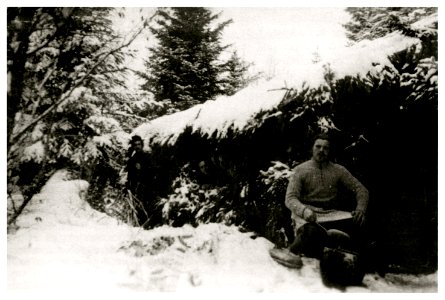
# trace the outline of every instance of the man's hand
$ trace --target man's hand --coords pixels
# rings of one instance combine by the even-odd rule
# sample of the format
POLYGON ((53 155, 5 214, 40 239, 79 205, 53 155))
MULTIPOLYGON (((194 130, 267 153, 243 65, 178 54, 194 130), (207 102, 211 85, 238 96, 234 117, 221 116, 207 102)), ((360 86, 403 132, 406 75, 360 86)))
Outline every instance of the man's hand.
POLYGON ((310 223, 313 222, 317 222, 317 217, 315 213, 309 208, 305 207, 303 211, 303 219, 310 223))
POLYGON ((359 226, 363 226, 365 222, 365 213, 363 211, 359 210, 354 210, 356 211, 352 211, 353 222, 357 225, 359 226))

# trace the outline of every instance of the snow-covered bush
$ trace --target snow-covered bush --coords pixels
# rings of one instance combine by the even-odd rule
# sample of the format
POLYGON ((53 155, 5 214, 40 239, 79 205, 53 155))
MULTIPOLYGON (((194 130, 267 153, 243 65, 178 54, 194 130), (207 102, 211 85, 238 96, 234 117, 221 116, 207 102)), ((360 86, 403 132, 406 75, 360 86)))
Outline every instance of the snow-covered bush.
POLYGON ((188 177, 184 170, 182 170, 178 177, 173 181, 172 186, 173 192, 168 199, 164 199, 161 203, 162 207, 162 214, 164 221, 170 225, 177 226, 181 226, 184 224, 193 222, 193 214, 200 199, 200 189, 199 185, 188 177))
POLYGON ((287 186, 288 180, 292 172, 289 166, 279 161, 273 161, 271 166, 265 171, 260 171, 260 179, 263 184, 267 187, 267 192, 272 195, 282 195, 282 190, 287 186))
POLYGON ((293 240, 293 232, 290 220, 290 214, 288 210, 284 205, 285 194, 288 183, 288 180, 292 173, 291 168, 285 163, 278 161, 272 161, 270 166, 266 171, 261 170, 258 179, 258 184, 257 188, 260 192, 260 202, 262 206, 261 210, 262 210, 265 217, 264 235, 278 245, 284 247, 288 245, 293 240))
POLYGON ((186 223, 194 225, 213 222, 223 223, 229 225, 233 224, 236 219, 236 214, 231 206, 231 202, 227 197, 227 187, 207 184, 201 184, 191 175, 197 170, 192 170, 190 164, 183 166, 178 176, 173 180, 172 187, 173 192, 166 198, 162 199, 159 204, 162 208, 163 222, 173 226, 181 226, 186 223))
POLYGON ((415 69, 415 73, 403 73, 401 77, 401 85, 408 88, 413 92, 407 97, 407 101, 416 101, 424 99, 432 101, 437 97, 438 91, 438 63, 434 56, 427 58, 421 59, 415 69))

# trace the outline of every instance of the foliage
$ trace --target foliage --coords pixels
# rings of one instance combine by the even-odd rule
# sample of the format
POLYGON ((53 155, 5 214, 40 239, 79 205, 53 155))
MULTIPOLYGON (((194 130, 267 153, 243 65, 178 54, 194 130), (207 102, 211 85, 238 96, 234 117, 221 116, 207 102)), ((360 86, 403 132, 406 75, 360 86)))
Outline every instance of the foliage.
POLYGON ((434 101, 437 96, 438 92, 437 88, 438 72, 438 63, 433 55, 432 57, 426 58, 421 59, 415 68, 415 73, 403 73, 402 75, 401 82, 402 86, 406 86, 413 92, 407 97, 407 101, 417 101, 422 99, 426 99, 430 101, 434 101))
POLYGON ((223 29, 233 21, 229 20, 214 25, 220 14, 213 14, 209 9, 197 7, 178 7, 180 8, 160 9, 156 27, 150 28, 159 43, 154 47, 150 48, 151 54, 146 62, 147 74, 138 73, 146 82, 141 88, 153 92, 157 101, 168 100, 181 111, 196 104, 209 100, 220 94, 232 94, 247 83, 248 79, 244 76, 249 66, 240 59, 235 52, 228 60, 223 61, 221 55, 228 46, 221 45, 221 36, 223 29))
POLYGON ((145 210, 144 205, 127 190, 121 186, 114 184, 107 184, 99 185, 95 182, 96 184, 90 186, 88 193, 87 200, 93 208, 115 218, 120 221, 133 226, 141 226, 140 220, 147 216, 147 212, 145 210))
MULTIPOLYGON (((289 212, 284 206, 285 186, 292 167, 308 158, 312 137, 321 131, 327 131, 335 136, 334 157, 370 189, 369 225, 382 250, 377 251, 383 263, 408 266, 415 271, 437 267, 437 80, 438 76, 437 23, 428 29, 413 25, 420 17, 437 11, 433 8, 350 8, 356 22, 347 25, 352 40, 372 39, 396 30, 419 39, 420 44, 390 56, 391 66, 376 66, 365 76, 338 77, 329 65, 325 66, 325 83, 317 87, 301 86, 288 90, 282 102, 274 109, 257 114, 244 130, 235 132, 230 127, 225 137, 203 136, 189 128, 180 135, 174 145, 150 145, 157 176, 152 185, 156 203, 150 214, 161 212, 164 218, 154 219, 152 226, 168 223, 173 226, 211 222, 222 222, 239 225, 266 237, 281 246, 286 246, 293 236, 289 212), (212 169, 203 176, 195 164, 196 160, 205 160, 212 169), (420 257, 413 257, 409 251, 415 251, 420 257)), ((157 114, 171 113, 211 98, 224 90, 233 93, 225 84, 238 84, 244 69, 242 65, 219 62, 217 58, 224 48, 219 43, 219 34, 229 21, 210 28, 206 26, 219 17, 202 8, 161 10, 158 25, 153 31, 161 40, 147 66, 153 68, 147 76, 157 76, 163 81, 148 82, 146 88, 158 90, 153 100, 149 93, 133 94, 122 91, 124 49, 133 39, 123 40, 109 30, 108 9, 78 8, 9 8, 8 14, 8 191, 24 195, 14 206, 15 194, 8 197, 13 207, 8 224, 17 216, 51 171, 61 166, 69 166, 91 182, 90 201, 98 209, 134 224, 144 218, 142 208, 134 215, 136 205, 118 182, 128 136, 125 131, 144 119, 153 119, 157 114), (190 40, 180 39, 190 27, 199 31, 191 30, 190 40), (178 77, 175 66, 187 75, 178 77), (232 72, 225 83, 220 76, 232 72), (201 38, 209 40, 209 44, 196 43, 201 38), (195 61, 187 60, 195 53, 199 54, 195 61)))
POLYGON ((260 210, 264 211, 265 221, 264 234, 276 244, 282 247, 286 247, 293 239, 293 230, 291 224, 289 211, 284 205, 285 194, 289 178, 292 173, 291 168, 286 164, 279 161, 273 161, 271 166, 265 171, 260 170, 260 174, 258 177, 258 188, 260 191, 260 202, 264 207, 260 210))
POLYGON ((226 95, 232 95, 243 88, 247 86, 250 82, 254 81, 259 78, 259 74, 252 76, 247 76, 249 68, 252 64, 249 64, 243 61, 238 55, 237 51, 233 51, 231 55, 227 62, 223 65, 220 84, 222 89, 226 95))
MULTIPOLYGON (((8 223, 13 221, 33 195, 26 193, 29 178, 41 178, 40 174, 62 167, 75 168, 81 176, 88 176, 99 161, 104 161, 111 166, 112 174, 117 172, 119 167, 119 156, 115 156, 126 143, 127 135, 123 130, 128 128, 115 117, 115 112, 127 113, 125 121, 131 125, 143 121, 133 116, 132 106, 135 98, 126 94, 124 87, 125 68, 123 64, 126 57, 134 54, 123 51, 148 24, 144 21, 139 30, 129 37, 120 37, 111 29, 110 8, 8 8, 8 182, 13 182, 18 186, 25 199, 21 207, 8 223)), ((31 183, 38 189, 44 182, 35 182, 31 183)))
POLYGON ((346 24, 344 26, 347 31, 348 38, 356 42, 366 39, 371 40, 385 35, 391 32, 399 30, 408 35, 413 35, 413 29, 409 26, 425 17, 437 12, 437 8, 433 7, 351 7, 345 9, 352 15, 352 20, 346 24))
MULTIPOLYGON (((391 56, 389 66, 376 65, 365 75, 339 77, 329 65, 325 65, 325 83, 317 87, 309 87, 305 84, 288 90, 283 100, 277 108, 259 113, 242 131, 233 132, 230 128, 224 137, 204 136, 187 129, 179 136, 175 145, 157 145, 174 163, 164 165, 173 173, 180 166, 197 159, 206 159, 221 167, 219 187, 229 186, 234 191, 230 197, 216 206, 228 211, 233 210, 236 224, 268 238, 280 246, 286 246, 293 237, 289 210, 284 207, 284 195, 290 168, 309 158, 312 139, 318 132, 327 131, 334 137, 333 159, 350 170, 371 192, 371 199, 368 215, 370 238, 376 240, 379 260, 375 267, 385 268, 390 265, 400 265, 411 272, 423 272, 437 267, 437 51, 437 30, 433 28, 412 27, 405 33, 419 38, 419 44, 391 56), (403 217, 413 222, 401 224, 403 217), (410 247, 406 245, 405 239, 410 241, 410 247)), ((176 190, 168 201, 177 204, 169 218, 188 216, 184 219, 193 224, 197 212, 205 200, 199 200, 201 186, 183 178, 174 184, 176 190), (188 202, 183 199, 195 199, 188 202)))
POLYGON ((274 197, 283 198, 283 188, 287 187, 288 180, 292 172, 289 166, 281 162, 277 161, 273 161, 271 166, 265 171, 260 171, 260 179, 263 184, 267 187, 267 193, 274 197))
POLYGON ((229 225, 235 223, 236 215, 231 205, 231 200, 226 197, 226 193, 227 187, 221 187, 214 185, 201 184, 193 177, 192 173, 197 171, 192 170, 189 164, 183 166, 178 176, 174 180, 172 184, 173 191, 168 197, 161 200, 159 204, 162 208, 163 222, 173 226, 181 226, 185 224, 198 225, 196 224, 214 222, 223 223, 229 225))

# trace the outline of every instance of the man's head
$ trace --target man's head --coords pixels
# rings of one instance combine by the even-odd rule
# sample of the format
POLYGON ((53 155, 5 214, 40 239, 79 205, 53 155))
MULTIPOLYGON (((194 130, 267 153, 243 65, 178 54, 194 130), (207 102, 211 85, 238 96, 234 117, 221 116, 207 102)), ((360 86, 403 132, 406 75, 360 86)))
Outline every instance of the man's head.
POLYGON ((330 141, 329 136, 325 134, 321 134, 316 137, 312 148, 312 159, 318 163, 323 163, 328 161, 329 159, 330 147, 330 141))
POLYGON ((131 145, 133 149, 137 152, 139 152, 143 150, 143 142, 142 138, 138 135, 134 135, 136 136, 133 136, 130 142, 131 145))
POLYGON ((199 169, 200 170, 202 174, 207 174, 207 166, 205 162, 206 161, 200 161, 198 165, 199 169))

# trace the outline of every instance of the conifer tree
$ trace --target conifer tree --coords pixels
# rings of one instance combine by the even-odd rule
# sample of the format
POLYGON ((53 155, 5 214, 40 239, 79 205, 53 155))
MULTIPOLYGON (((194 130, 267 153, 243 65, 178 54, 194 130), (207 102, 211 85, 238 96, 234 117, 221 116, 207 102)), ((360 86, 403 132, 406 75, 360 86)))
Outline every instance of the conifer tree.
POLYGON ((254 76, 248 76, 248 70, 251 65, 245 62, 241 59, 236 51, 234 51, 226 63, 224 67, 225 72, 222 80, 224 93, 228 95, 232 95, 242 88, 247 86, 251 81, 255 80, 258 75, 254 76))
POLYGON ((118 91, 124 90, 124 59, 130 54, 124 50, 148 23, 144 22, 139 31, 128 37, 122 37, 113 31, 110 14, 113 10, 109 8, 16 8, 8 8, 8 36, 7 45, 8 83, 7 87, 8 119, 8 151, 7 155, 8 171, 8 188, 19 189, 24 199, 21 204, 15 204, 15 208, 8 223, 13 221, 55 168, 83 168, 103 156, 102 149, 115 146, 112 135, 102 136, 123 129, 112 113, 124 110, 131 100, 118 91))
POLYGON ((413 33, 408 26, 425 17, 437 12, 437 8, 433 7, 354 7, 350 7, 345 10, 351 14, 352 20, 346 24, 344 26, 347 31, 348 38, 355 42, 360 41, 365 39, 372 40, 376 38, 382 37, 391 32, 398 30, 402 31, 405 35, 412 35, 413 33))
MULTIPOLYGON (((230 87, 225 86, 226 81, 222 77, 227 68, 227 62, 221 61, 221 55, 228 46, 221 45, 221 37, 223 29, 233 21, 229 20, 220 23, 214 24, 221 14, 214 14, 207 8, 196 7, 180 8, 160 9, 156 28, 151 28, 152 32, 158 40, 158 45, 150 48, 151 54, 146 62, 147 74, 140 74, 147 82, 141 87, 154 93, 156 100, 160 101, 168 99, 173 103, 185 108, 190 106, 213 98, 219 94, 233 93, 233 85, 239 85, 239 83, 229 83, 230 87)), ((231 63, 240 64, 240 62, 232 60, 231 63)), ((246 71, 241 67, 240 71, 246 71)))

